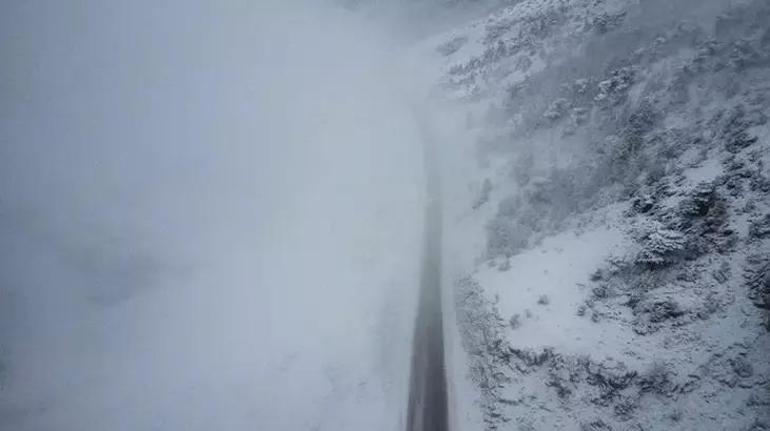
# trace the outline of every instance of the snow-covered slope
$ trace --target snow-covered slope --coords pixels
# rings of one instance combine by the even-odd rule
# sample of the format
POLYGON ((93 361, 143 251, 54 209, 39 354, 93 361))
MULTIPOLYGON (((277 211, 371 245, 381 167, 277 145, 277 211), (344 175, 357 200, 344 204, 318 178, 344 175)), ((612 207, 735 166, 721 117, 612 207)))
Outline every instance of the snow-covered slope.
POLYGON ((454 260, 454 295, 466 369, 455 372, 474 386, 473 403, 458 402, 468 411, 463 429, 683 429, 770 429, 770 124, 770 5, 765 1, 526 0, 428 40, 426 50, 442 65, 438 93, 462 109, 469 139, 465 147, 446 150, 474 156, 464 170, 450 170, 449 180, 468 187, 448 190, 447 254, 463 256, 454 260))

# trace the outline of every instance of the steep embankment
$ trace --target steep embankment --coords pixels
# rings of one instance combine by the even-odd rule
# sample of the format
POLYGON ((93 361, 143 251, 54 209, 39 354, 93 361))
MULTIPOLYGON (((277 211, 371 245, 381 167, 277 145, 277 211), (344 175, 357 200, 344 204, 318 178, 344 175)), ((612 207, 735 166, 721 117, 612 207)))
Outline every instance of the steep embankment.
POLYGON ((441 92, 466 109, 465 123, 474 140, 463 151, 474 155, 468 191, 454 190, 454 203, 445 223, 449 248, 470 248, 463 272, 455 279, 457 317, 476 401, 461 408, 481 410, 482 424, 467 420, 465 425, 488 429, 765 429, 770 427, 770 320, 770 126, 770 5, 763 1, 641 2, 622 0, 527 0, 427 41, 428 49, 442 64, 441 92))

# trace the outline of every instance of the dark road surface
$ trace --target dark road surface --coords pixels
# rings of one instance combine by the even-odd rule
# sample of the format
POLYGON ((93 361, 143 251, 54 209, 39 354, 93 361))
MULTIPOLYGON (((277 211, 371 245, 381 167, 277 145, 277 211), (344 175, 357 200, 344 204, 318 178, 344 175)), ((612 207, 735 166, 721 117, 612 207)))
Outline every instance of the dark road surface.
POLYGON ((426 225, 418 307, 413 341, 408 409, 407 414, 407 431, 445 431, 449 429, 448 420, 447 401, 441 285, 441 209, 439 199, 439 181, 436 163, 432 163, 431 157, 432 149, 426 148, 427 189, 429 200, 426 209, 426 225))

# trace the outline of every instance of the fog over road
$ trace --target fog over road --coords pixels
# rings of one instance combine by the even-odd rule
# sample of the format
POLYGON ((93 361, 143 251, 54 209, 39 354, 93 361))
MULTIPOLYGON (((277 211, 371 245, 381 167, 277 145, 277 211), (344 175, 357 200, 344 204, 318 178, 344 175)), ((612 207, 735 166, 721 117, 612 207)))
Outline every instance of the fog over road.
MULTIPOLYGON (((385 35, 353 13, 313 2, 253 1, 210 2, 68 0, 7 2, 0 5, 0 46, 9 64, 0 71, 0 268, 0 428, 18 431, 249 430, 398 430, 406 428, 412 341, 420 280, 426 190, 420 128, 404 96, 410 80, 397 70, 404 54, 385 35)), ((434 311, 424 308, 431 323, 419 326, 417 346, 432 346, 419 355, 432 363, 441 348, 434 311)), ((438 253, 427 253, 422 285, 437 287, 438 253)), ((439 223, 429 222, 428 237, 436 239, 439 223)))
POLYGON ((415 323, 411 368, 407 431, 448 431, 448 411, 443 320, 441 283, 442 277, 441 235, 442 231, 440 176, 435 153, 436 149, 423 124, 423 132, 425 160, 427 199, 425 218, 425 229, 417 316, 415 323))

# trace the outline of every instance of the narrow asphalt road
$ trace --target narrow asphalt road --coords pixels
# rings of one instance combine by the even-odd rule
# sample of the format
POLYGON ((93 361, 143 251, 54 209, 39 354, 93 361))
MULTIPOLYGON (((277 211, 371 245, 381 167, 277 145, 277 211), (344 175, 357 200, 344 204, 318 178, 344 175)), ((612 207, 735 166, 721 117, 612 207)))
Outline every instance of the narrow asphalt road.
POLYGON ((426 209, 424 248, 423 252, 418 307, 413 340, 409 396, 409 403, 407 413, 407 431, 448 431, 447 392, 444 351, 444 340, 441 286, 441 231, 442 223, 441 214, 439 177, 436 164, 432 158, 435 153, 431 147, 426 145, 426 163, 428 203, 426 209))

